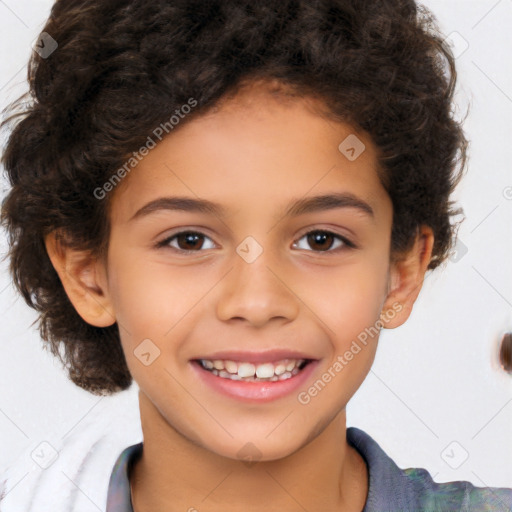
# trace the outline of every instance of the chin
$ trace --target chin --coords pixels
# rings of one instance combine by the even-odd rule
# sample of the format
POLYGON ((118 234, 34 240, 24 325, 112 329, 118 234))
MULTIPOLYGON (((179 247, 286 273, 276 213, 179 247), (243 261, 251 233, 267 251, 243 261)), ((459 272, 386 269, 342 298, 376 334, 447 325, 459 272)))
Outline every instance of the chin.
POLYGON ((235 439, 230 439, 228 443, 217 445, 212 445, 210 438, 208 445, 203 445, 203 447, 220 456, 235 460, 243 461, 249 465, 259 462, 269 462, 283 459, 291 455, 303 447, 306 442, 304 441, 290 439, 290 437, 280 436, 276 435, 272 440, 263 436, 255 436, 235 436, 235 439), (246 441, 241 440, 246 438, 246 441))

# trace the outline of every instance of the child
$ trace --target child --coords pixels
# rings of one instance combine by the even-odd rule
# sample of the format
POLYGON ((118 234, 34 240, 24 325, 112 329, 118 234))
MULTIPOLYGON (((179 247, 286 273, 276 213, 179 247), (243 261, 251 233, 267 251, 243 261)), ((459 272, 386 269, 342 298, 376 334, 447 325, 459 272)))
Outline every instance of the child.
POLYGON ((94 394, 111 394, 128 388, 134 379, 138 386, 143 443, 104 452, 74 453, 76 482, 82 471, 96 480, 97 491, 88 493, 78 483, 73 493, 61 492, 56 478, 45 477, 37 489, 7 495, 3 511, 22 510, 191 511, 397 511, 512 510, 512 489, 476 487, 464 481, 437 484, 424 468, 400 469, 368 434, 354 427, 346 428, 346 405, 369 373, 381 328, 397 328, 408 319, 426 273, 446 261, 455 229, 450 196, 464 169, 466 142, 461 126, 450 116, 455 79, 454 59, 427 12, 419 12, 413 0, 223 1, 57 0, 29 68, 33 105, 13 130, 2 159, 13 187, 3 205, 2 220, 10 235, 12 275, 26 302, 40 313, 41 336, 67 365, 72 382, 94 394))

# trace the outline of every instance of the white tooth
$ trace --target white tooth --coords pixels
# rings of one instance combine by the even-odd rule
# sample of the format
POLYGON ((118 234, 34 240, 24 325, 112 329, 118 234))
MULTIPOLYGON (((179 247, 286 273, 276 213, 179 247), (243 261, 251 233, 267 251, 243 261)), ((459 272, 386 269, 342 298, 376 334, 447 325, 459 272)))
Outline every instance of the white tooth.
POLYGON ((213 369, 214 367, 213 362, 209 360, 202 360, 204 366, 209 369, 213 369))
POLYGON ((270 379, 273 383, 274 382, 279 380, 279 377, 276 375, 275 375, 270 379))
POLYGON ((214 360, 213 363, 213 367, 218 370, 223 370, 224 368, 224 362, 221 360, 214 360))
POLYGON ((238 370, 238 365, 237 363, 233 361, 227 360, 224 364, 225 368, 228 372, 232 374, 236 374, 238 370))
POLYGON ((287 372, 285 373, 280 376, 280 380, 284 380, 288 379, 292 377, 292 374, 289 372, 287 372))
POLYGON ((227 371, 223 370, 220 370, 219 372, 219 376, 225 378, 229 378, 230 376, 230 375, 227 371))
POLYGON ((275 366, 274 373, 278 376, 283 374, 286 370, 286 366, 282 364, 277 364, 279 365, 275 366))
POLYGON ((256 369, 254 365, 250 363, 240 363, 238 367, 238 376, 243 378, 244 377, 251 377, 255 375, 255 373, 256 369))
POLYGON ((266 364, 261 364, 257 366, 256 373, 257 377, 260 378, 269 378, 273 376, 274 376, 274 367, 272 363, 264 363, 266 364))
POLYGON ((289 372, 292 371, 296 364, 294 360, 293 362, 289 362, 286 366, 286 370, 289 372))
POLYGON ((219 371, 215 369, 214 370, 213 368, 212 373, 217 376, 219 375, 219 371))

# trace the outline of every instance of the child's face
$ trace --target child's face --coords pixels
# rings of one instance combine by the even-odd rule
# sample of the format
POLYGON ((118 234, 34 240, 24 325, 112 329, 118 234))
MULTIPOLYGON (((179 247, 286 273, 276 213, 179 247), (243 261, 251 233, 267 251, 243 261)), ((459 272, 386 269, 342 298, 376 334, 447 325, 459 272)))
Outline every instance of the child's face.
POLYGON ((355 131, 348 125, 325 121, 297 100, 286 105, 254 90, 246 95, 253 103, 229 103, 216 112, 183 125, 148 154, 115 191, 111 213, 111 234, 107 264, 109 301, 118 323, 128 366, 147 403, 178 433, 215 453, 235 458, 246 443, 252 442, 265 460, 289 455, 320 433, 341 413, 370 370, 378 338, 366 335, 366 345, 359 341, 366 328, 374 327, 387 303, 392 215, 392 204, 376 173, 376 151, 370 140, 359 134, 367 149, 352 162, 337 147, 355 131), (263 355, 259 362, 305 358, 315 360, 297 375, 283 382, 244 383, 216 376, 197 365, 197 359, 232 359, 241 363, 268 350, 281 353, 263 355), (327 207, 290 216, 285 213, 294 202, 331 194, 344 194, 368 206, 327 207), (173 196, 215 202, 224 213, 177 210, 163 206, 142 210, 148 203, 173 196), (328 230, 356 245, 353 249, 335 237, 304 236, 313 231, 328 230), (171 239, 166 247, 157 244, 182 231, 202 233, 171 239), (316 392, 308 390, 320 379, 316 392))

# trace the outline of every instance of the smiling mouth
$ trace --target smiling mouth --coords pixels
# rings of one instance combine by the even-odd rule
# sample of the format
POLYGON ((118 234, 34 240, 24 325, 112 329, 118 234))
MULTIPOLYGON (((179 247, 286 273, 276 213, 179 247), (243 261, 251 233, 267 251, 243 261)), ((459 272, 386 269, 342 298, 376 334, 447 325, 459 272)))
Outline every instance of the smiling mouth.
POLYGON ((248 362, 238 362, 230 360, 219 360, 200 359, 195 361, 198 364, 205 370, 208 371, 221 378, 238 381, 257 382, 274 382, 283 381, 291 378, 300 373, 313 360, 309 359, 284 359, 274 363, 270 362, 255 364, 248 362))

